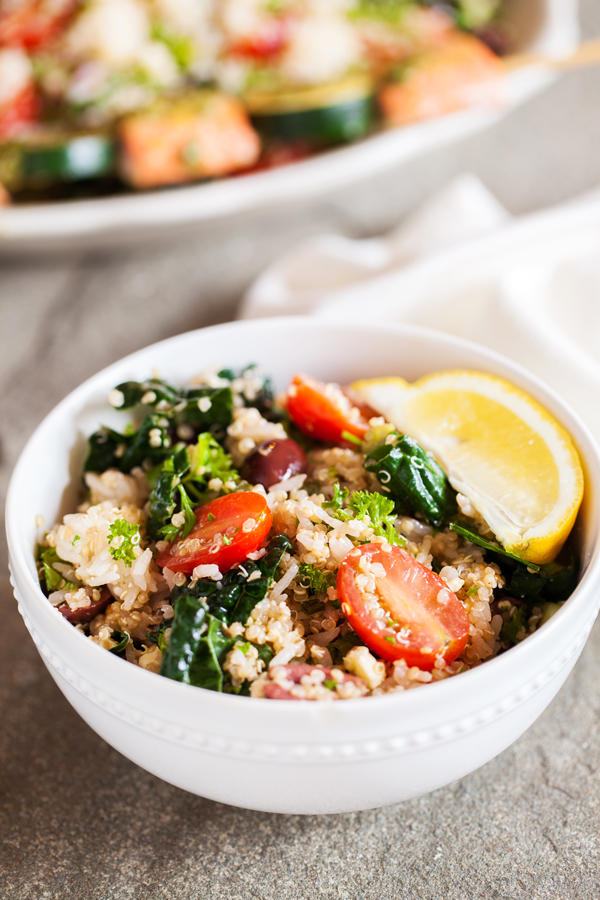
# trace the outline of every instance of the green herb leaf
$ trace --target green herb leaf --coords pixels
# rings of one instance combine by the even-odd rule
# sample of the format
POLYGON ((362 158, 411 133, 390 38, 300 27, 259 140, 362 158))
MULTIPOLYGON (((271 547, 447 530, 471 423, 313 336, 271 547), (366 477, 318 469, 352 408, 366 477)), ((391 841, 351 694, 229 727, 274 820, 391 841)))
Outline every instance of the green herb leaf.
POLYGON ((298 577, 303 587, 315 594, 322 594, 327 592, 328 587, 332 586, 335 582, 335 575, 332 573, 322 573, 315 565, 303 563, 299 567, 298 577))
POLYGON ((139 545, 141 537, 138 525, 129 523, 124 519, 117 519, 110 525, 108 535, 109 551, 113 559, 116 561, 122 560, 129 568, 135 560, 135 548, 139 545))
POLYGON ((232 464, 230 455, 226 453, 209 431, 199 434, 197 444, 188 448, 191 468, 190 478, 206 485, 214 478, 219 478, 222 482, 233 481, 239 481, 239 474, 232 464))
POLYGON ((398 533, 395 527, 396 515, 394 511, 394 501, 380 493, 363 491, 353 493, 348 501, 348 507, 354 512, 357 519, 365 520, 367 517, 376 536, 384 537, 390 544, 402 546, 406 545, 406 539, 398 533))
POLYGON ((336 482, 334 486, 334 495, 333 499, 325 501, 322 505, 324 509, 331 509, 338 519, 346 520, 352 518, 351 514, 344 512, 344 505, 348 499, 349 494, 349 490, 346 486, 341 490, 339 483, 336 482))
POLYGON ((332 691, 336 689, 337 685, 337 681, 330 679, 325 679, 323 682, 323 686, 328 689, 332 691))

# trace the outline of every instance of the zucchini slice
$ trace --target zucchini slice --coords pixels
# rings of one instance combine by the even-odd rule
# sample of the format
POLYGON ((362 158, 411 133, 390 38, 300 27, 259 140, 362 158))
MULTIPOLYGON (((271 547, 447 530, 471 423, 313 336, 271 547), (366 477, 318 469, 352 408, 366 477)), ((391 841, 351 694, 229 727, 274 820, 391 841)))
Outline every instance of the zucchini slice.
POLYGON ((289 88, 276 91, 247 91, 242 98, 256 128, 266 138, 303 141, 321 145, 349 142, 365 136, 373 127, 375 114, 374 87, 371 77, 366 74, 359 73, 349 75, 337 82, 308 88, 289 88))
POLYGON ((20 140, 0 145, 0 182, 11 192, 27 189, 42 189, 58 183, 93 179, 110 174, 115 170, 116 155, 114 138, 107 133, 89 132, 67 133, 51 130, 35 132, 20 140))

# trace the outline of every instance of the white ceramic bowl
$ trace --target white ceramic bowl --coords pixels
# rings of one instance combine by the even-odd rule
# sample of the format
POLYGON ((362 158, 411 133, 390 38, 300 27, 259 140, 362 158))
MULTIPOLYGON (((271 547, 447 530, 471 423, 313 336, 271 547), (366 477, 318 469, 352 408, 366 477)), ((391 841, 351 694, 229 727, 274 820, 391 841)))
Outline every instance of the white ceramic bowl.
POLYGON ((600 605, 600 560, 598 552, 598 519, 591 514, 600 501, 600 455, 586 428, 559 398, 526 371, 487 350, 442 333, 394 325, 343 325, 304 317, 236 323, 185 334, 147 348, 102 371, 71 394, 41 424, 23 452, 11 481, 6 516, 12 577, 20 611, 50 673, 71 704, 97 733, 131 760, 165 780, 197 794, 234 805, 284 813, 330 813, 378 807, 428 792, 472 772, 510 745, 545 709, 571 671, 588 635, 600 605), (576 529, 584 569, 579 587, 558 614, 531 637, 501 656, 454 678, 402 694, 333 703, 274 702, 214 693, 161 678, 120 660, 89 641, 56 613, 39 589, 33 555, 38 514, 51 523, 75 504, 86 436, 101 423, 123 425, 124 416, 108 408, 106 395, 118 382, 146 377, 155 368, 170 381, 181 382, 214 361, 232 367, 253 361, 273 373, 277 388, 283 388, 294 371, 303 370, 321 378, 346 382, 359 376, 401 374, 411 380, 434 370, 465 366, 505 376, 540 400, 567 427, 579 448, 587 475, 586 499, 576 529))

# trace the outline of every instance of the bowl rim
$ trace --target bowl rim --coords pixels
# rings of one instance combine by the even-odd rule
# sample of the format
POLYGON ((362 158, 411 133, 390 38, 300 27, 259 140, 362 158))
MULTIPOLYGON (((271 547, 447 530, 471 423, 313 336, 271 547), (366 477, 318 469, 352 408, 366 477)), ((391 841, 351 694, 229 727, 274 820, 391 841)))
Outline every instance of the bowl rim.
MULTIPOLYGON (((40 422, 24 446, 12 473, 7 494, 5 518, 11 575, 16 575, 30 598, 35 599, 42 617, 55 613, 27 564, 28 542, 11 524, 16 515, 20 481, 25 475, 27 458, 44 429, 94 392, 98 382, 110 379, 111 373, 142 360, 156 351, 200 335, 226 333, 234 329, 251 331, 283 328, 289 331, 300 326, 314 327, 315 317, 306 315, 234 321, 182 333, 146 346, 116 361, 93 375, 63 398, 40 422)), ((482 671, 501 677, 502 670, 519 665, 519 661, 533 655, 544 644, 555 647, 556 652, 546 658, 545 668, 550 669, 553 661, 564 650, 560 638, 565 617, 574 618, 575 610, 583 612, 594 595, 590 589, 592 581, 600 582, 600 534, 590 554, 586 571, 563 608, 540 629, 506 652, 460 674, 460 678, 452 677, 428 685, 429 690, 421 692, 407 690, 368 698, 368 709, 402 703, 407 712, 415 705, 431 704, 458 691, 466 691, 482 671)), ((585 447, 586 479, 592 479, 600 493, 600 448, 584 422, 557 393, 531 372, 503 355, 467 339, 425 327, 385 321, 363 322, 352 320, 340 326, 341 330, 369 332, 388 335, 392 332, 399 338, 433 340, 465 351, 465 356, 475 351, 489 361, 493 372, 507 369, 533 390, 534 397, 544 404, 544 396, 552 402, 552 412, 571 435, 581 456, 585 447)), ((55 620, 67 639, 82 638, 100 665, 112 666, 115 676, 119 671, 114 665, 125 664, 122 674, 142 688, 153 685, 166 695, 174 690, 180 699, 187 697, 192 703, 227 704, 233 710, 239 703, 245 711, 274 706, 267 701, 249 706, 247 700, 263 700, 211 691, 158 676, 159 682, 147 679, 154 674, 117 658, 89 640, 61 617, 55 620)), ((284 706, 297 709, 296 718, 308 715, 317 704, 283 701, 284 706)), ((594 610, 588 609, 581 619, 580 634, 594 621, 600 597, 594 610)), ((345 701, 341 706, 348 711, 364 707, 363 698, 345 701)))

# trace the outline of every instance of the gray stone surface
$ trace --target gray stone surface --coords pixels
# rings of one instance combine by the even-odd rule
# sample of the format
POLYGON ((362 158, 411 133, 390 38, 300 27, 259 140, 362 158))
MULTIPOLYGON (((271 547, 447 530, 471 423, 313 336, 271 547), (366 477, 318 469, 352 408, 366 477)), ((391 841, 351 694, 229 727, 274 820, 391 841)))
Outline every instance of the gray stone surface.
MULTIPOLYGON (((597 900, 600 896, 599 826, 600 822, 600 627, 596 627, 572 676, 547 712, 513 747, 469 778, 424 798, 381 810, 331 817, 274 816, 235 809, 197 798, 167 785, 128 762, 95 735, 74 713, 52 682, 18 616, 6 572, 6 545, 2 538, 0 587, 2 660, 0 683, 0 897, 4 900, 150 898, 225 900, 511 900, 515 898, 597 900)), ((48 410, 81 380, 126 353, 165 336, 231 318, 243 288, 271 257, 301 238, 327 228, 365 236, 392 225, 417 202, 461 170, 475 171, 513 213, 527 212, 573 196, 600 183, 600 70, 571 73, 551 90, 488 133, 435 153, 409 166, 301 208, 256 215, 201 228, 175 243, 114 253, 0 261, 0 489, 4 497, 8 475, 27 436, 48 410)), ((583 16, 587 34, 600 34, 600 7, 597 0, 583 0, 583 16)))

